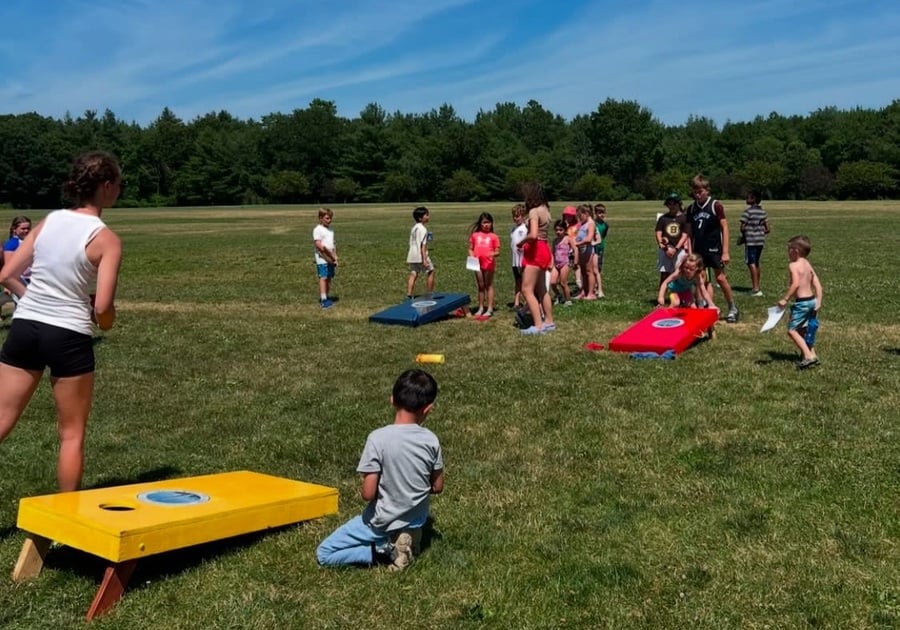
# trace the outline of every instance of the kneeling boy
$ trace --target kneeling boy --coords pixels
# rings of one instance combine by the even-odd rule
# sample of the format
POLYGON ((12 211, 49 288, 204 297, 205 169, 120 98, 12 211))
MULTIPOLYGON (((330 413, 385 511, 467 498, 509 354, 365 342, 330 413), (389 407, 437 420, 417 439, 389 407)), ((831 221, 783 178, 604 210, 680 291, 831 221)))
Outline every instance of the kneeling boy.
POLYGON ((437 436, 422 425, 433 406, 437 393, 437 383, 430 374, 421 370, 408 370, 399 376, 393 387, 391 401, 395 411, 394 423, 369 433, 357 470, 362 476, 361 497, 368 502, 362 514, 345 523, 323 541, 317 549, 317 561, 324 566, 351 565, 369 565, 388 561, 391 570, 402 570, 411 564, 419 549, 421 530, 429 515, 430 495, 442 492, 444 483, 442 452, 437 436))

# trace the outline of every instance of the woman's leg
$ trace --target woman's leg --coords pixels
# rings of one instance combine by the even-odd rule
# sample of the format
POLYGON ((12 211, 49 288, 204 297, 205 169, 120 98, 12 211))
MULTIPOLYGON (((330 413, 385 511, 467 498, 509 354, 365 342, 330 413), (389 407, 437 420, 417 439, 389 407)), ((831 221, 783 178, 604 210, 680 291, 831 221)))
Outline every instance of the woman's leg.
POLYGON ((57 474, 60 491, 64 492, 78 490, 81 483, 84 459, 84 445, 86 426, 92 403, 94 372, 70 377, 50 377, 56 409, 60 444, 57 474))
MULTIPOLYGON (((542 320, 541 311, 541 304, 536 294, 538 282, 543 289, 544 283, 544 270, 536 266, 528 265, 523 268, 522 293, 526 304, 533 319, 533 325, 540 329, 542 320)), ((542 295, 546 293, 544 288, 542 295)))
POLYGON ((561 295, 560 284, 560 270, 554 266, 551 270, 551 275, 550 284, 552 292, 555 297, 559 297, 561 295))
POLYGON ((6 438, 13 429, 32 396, 40 381, 43 372, 25 370, 0 362, 0 441, 6 438))
MULTIPOLYGON (((535 287, 535 293, 536 299, 542 307, 543 315, 543 327, 550 325, 554 327, 552 301, 551 297, 546 285, 545 272, 541 270, 539 276, 538 281, 535 287)), ((541 327, 540 320, 536 320, 535 326, 541 327)))

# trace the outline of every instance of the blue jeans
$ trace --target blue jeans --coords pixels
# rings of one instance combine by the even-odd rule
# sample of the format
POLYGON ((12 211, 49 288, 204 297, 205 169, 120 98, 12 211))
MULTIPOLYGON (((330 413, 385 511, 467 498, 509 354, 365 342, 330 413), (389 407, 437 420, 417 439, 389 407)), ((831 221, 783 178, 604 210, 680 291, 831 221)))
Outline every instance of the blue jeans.
POLYGON ((318 547, 316 553, 319 564, 325 566, 356 565, 373 565, 373 548, 387 547, 389 540, 387 534, 378 532, 364 523, 361 516, 356 516, 342 525, 325 539, 318 547))

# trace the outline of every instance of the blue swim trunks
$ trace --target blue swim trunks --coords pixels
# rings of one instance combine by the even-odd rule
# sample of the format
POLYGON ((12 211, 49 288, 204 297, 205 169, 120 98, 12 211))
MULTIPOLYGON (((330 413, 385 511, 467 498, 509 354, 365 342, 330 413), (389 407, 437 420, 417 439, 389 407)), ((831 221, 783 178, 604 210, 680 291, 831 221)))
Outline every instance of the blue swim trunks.
POLYGON ((317 264, 317 274, 318 278, 327 279, 332 279, 335 275, 335 265, 332 263, 326 263, 324 264, 317 264))
POLYGON ((797 299, 791 306, 790 313, 790 319, 788 326, 788 330, 797 330, 805 328, 811 318, 815 316, 816 298, 814 297, 797 299))

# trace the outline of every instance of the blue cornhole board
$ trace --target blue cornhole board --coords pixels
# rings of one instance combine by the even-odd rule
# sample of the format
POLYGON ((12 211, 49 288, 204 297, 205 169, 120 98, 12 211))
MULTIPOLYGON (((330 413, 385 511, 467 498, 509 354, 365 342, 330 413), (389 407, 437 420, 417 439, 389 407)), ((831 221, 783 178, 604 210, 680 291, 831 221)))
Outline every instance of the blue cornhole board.
POLYGON ((444 294, 436 293, 407 300, 401 303, 370 316, 369 321, 383 324, 408 326, 415 327, 441 319, 445 317, 458 308, 467 306, 470 302, 468 294, 444 294))

